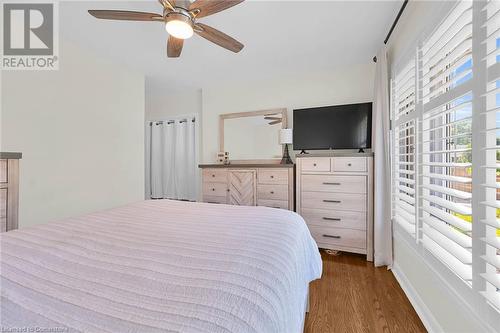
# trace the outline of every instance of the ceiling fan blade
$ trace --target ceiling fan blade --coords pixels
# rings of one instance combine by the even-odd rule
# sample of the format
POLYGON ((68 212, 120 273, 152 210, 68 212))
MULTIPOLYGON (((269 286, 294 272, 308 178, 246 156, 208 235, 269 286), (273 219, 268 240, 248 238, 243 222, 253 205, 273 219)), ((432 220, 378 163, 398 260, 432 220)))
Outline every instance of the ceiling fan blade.
POLYGON ((88 10, 89 14, 99 19, 119 20, 138 21, 158 21, 163 22, 164 20, 163 16, 159 14, 142 12, 131 11, 111 10, 88 10))
POLYGON ((167 44, 167 53, 168 57, 173 58, 175 58, 179 57, 182 51, 183 45, 184 40, 169 36, 169 38, 167 44))
POLYGON ((270 121, 269 125, 273 125, 278 124, 282 122, 282 120, 276 120, 271 122, 270 121))
POLYGON ((198 18, 205 17, 211 15, 229 8, 234 6, 244 1, 245 0, 198 0, 189 5, 189 10, 198 18))
POLYGON ((233 38, 211 27, 201 23, 197 23, 195 26, 195 32, 202 37, 216 44, 233 52, 237 53, 243 49, 244 45, 233 38))
POLYGON ((170 9, 168 10, 173 11, 175 8, 175 0, 159 0, 159 3, 165 8, 170 9))

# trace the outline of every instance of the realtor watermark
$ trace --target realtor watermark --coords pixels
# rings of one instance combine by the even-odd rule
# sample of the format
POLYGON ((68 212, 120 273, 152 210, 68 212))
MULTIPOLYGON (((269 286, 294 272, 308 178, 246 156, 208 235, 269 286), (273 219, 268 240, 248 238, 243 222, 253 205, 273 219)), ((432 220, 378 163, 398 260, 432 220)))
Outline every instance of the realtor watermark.
POLYGON ((0 69, 5 70, 57 70, 59 61, 58 52, 59 52, 58 15, 58 1, 49 2, 51 1, 38 2, 2 1, 0 17, 2 18, 2 26, 3 30, 1 43, 2 47, 1 54, 0 69))

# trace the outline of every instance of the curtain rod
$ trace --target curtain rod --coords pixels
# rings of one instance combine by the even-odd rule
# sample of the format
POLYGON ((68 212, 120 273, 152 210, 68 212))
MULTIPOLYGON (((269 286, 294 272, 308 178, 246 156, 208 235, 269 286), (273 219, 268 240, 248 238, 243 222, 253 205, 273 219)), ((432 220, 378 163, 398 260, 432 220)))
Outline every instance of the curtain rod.
MULTIPOLYGON (((163 121, 150 121, 149 124, 151 127, 154 122, 157 125, 162 124, 165 122, 163 121)), ((182 119, 184 120, 180 120, 179 123, 183 123, 189 121, 186 119, 182 119)), ((168 121, 167 124, 171 124, 175 123, 175 121, 168 121)), ((195 122, 195 119, 192 119, 192 122, 195 122)))
MULTIPOLYGON (((387 35, 384 41, 384 44, 387 44, 388 41, 400 18, 409 0, 404 0, 403 4, 398 13, 387 35)), ((374 62, 377 62, 377 60, 376 56, 372 58, 374 62)))

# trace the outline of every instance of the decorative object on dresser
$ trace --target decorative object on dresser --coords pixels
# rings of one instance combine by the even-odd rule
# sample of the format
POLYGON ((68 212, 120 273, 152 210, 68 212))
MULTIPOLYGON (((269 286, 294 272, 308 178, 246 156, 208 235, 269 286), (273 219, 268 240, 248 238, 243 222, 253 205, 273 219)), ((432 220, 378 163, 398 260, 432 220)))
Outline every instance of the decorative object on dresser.
POLYGON ((225 165, 229 164, 229 153, 227 152, 218 152, 217 155, 217 163, 221 164, 225 164, 225 165))
POLYGON ((290 210, 294 210, 294 164, 276 164, 235 164, 227 166, 216 164, 207 164, 198 166, 202 169, 202 189, 203 201, 209 203, 255 206, 265 206, 290 210))
POLYGON ((372 154, 364 153, 340 153, 333 156, 297 156, 297 211, 305 220, 312 234, 320 248, 365 254, 368 261, 373 261, 373 163, 372 154))
POLYGON ((22 153, 0 152, 0 232, 4 232, 16 229, 18 228, 18 217, 19 195, 19 160, 22 156, 22 153))
POLYGON ((288 148, 288 144, 292 144, 293 142, 293 130, 291 129, 281 129, 280 132, 279 143, 284 146, 284 150, 283 157, 281 161, 281 164, 291 164, 293 163, 290 157, 288 148))

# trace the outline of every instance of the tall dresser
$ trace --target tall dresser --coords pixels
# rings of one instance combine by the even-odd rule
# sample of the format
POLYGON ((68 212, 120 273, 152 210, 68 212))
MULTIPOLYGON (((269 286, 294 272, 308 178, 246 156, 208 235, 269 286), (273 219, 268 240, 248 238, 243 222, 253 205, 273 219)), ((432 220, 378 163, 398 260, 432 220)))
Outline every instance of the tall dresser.
POLYGON ((22 156, 22 153, 0 152, 0 232, 4 232, 16 229, 18 228, 18 217, 19 195, 19 160, 22 156))
POLYGON ((229 165, 205 164, 199 166, 202 170, 202 197, 203 202, 224 204, 254 206, 264 206, 290 210, 294 210, 294 164, 239 164, 229 165))
POLYGON ((371 154, 359 153, 326 156, 305 155, 308 157, 297 156, 297 190, 297 211, 305 220, 317 244, 321 248, 357 253, 366 254, 368 261, 373 261, 373 159, 371 154))

